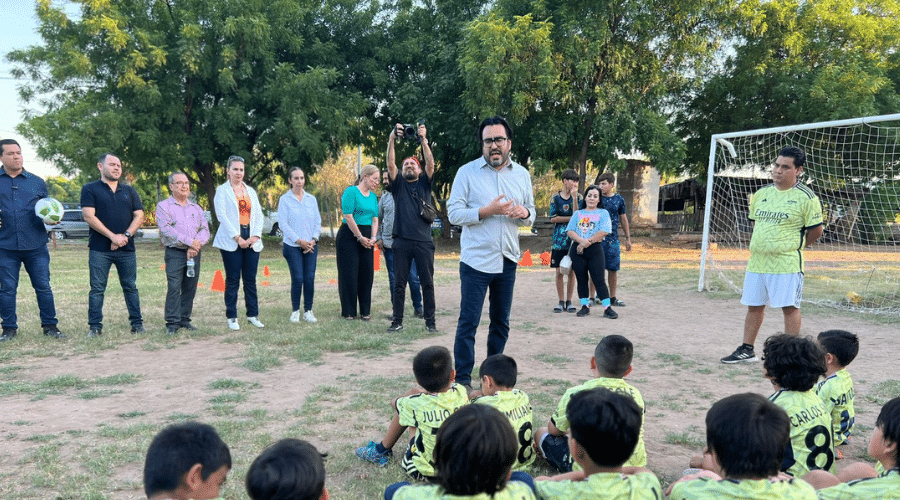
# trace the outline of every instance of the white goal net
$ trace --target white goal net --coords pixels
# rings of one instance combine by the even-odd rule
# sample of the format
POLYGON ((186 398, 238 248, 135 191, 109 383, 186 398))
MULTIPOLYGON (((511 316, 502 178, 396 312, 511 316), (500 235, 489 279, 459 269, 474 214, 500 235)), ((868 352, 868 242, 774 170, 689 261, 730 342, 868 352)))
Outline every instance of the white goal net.
POLYGON ((711 140, 704 222, 699 290, 730 290, 739 294, 749 253, 748 249, 752 228, 748 213, 749 196, 760 188, 771 183, 771 168, 779 150, 788 146, 801 147, 808 156, 800 181, 809 186, 822 201, 826 229, 821 239, 805 251, 804 301, 879 314, 900 315, 900 114, 715 135, 711 140))

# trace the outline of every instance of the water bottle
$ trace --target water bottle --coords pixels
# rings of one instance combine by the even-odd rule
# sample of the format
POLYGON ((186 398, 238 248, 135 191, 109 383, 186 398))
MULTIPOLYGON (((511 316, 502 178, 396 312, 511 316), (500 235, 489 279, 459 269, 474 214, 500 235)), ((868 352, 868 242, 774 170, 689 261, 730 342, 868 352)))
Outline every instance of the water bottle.
POLYGON ((193 258, 191 258, 187 260, 187 265, 186 276, 189 277, 195 277, 195 263, 193 258))

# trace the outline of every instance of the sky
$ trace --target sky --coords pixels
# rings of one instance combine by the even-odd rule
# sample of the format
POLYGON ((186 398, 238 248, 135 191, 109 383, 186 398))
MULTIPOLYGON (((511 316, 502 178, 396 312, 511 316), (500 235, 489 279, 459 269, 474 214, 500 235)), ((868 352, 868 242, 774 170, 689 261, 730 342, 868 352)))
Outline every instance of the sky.
POLYGON ((39 159, 33 146, 22 136, 16 132, 16 127, 22 120, 22 114, 25 104, 19 99, 17 88, 22 82, 14 80, 10 72, 13 67, 6 59, 6 54, 12 50, 41 44, 41 39, 37 32, 37 19, 35 13, 35 3, 30 0, 0 0, 0 10, 3 14, 3 25, 0 29, 0 138, 11 138, 17 140, 22 148, 26 170, 33 172, 42 177, 59 175, 58 170, 52 165, 39 159))

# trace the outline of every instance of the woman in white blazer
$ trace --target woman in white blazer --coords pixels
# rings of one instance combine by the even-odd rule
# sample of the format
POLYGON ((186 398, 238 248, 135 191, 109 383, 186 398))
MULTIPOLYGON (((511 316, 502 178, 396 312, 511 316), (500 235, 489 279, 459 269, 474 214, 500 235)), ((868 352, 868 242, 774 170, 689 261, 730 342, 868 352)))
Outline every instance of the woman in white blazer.
POLYGON ((258 302, 256 282, 259 254, 263 248, 261 237, 264 218, 256 191, 243 182, 245 167, 244 158, 232 155, 228 158, 226 170, 227 180, 215 190, 214 206, 219 224, 213 243, 214 247, 220 249, 224 266, 226 287, 224 296, 228 326, 233 330, 241 329, 237 320, 237 293, 242 277, 247 318, 249 323, 259 328, 265 327, 258 319, 258 302))

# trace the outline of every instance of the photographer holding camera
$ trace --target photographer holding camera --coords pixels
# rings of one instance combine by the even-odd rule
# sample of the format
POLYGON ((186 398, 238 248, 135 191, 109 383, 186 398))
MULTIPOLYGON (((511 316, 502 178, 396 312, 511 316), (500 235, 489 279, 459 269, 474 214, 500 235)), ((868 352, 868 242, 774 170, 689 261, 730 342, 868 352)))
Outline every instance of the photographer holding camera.
POLYGON ((425 125, 419 122, 415 137, 410 137, 410 127, 397 123, 389 135, 386 161, 390 183, 388 188, 395 200, 395 221, 392 232, 394 260, 393 319, 387 332, 399 332, 403 327, 405 292, 412 262, 415 261, 423 294, 424 318, 428 332, 436 333, 434 282, 434 245, 431 232, 431 225, 434 215, 432 196, 435 163, 427 138, 425 125), (409 157, 402 161, 402 172, 398 172, 395 160, 395 143, 398 138, 415 139, 421 147, 425 162, 424 173, 419 158, 409 157))

